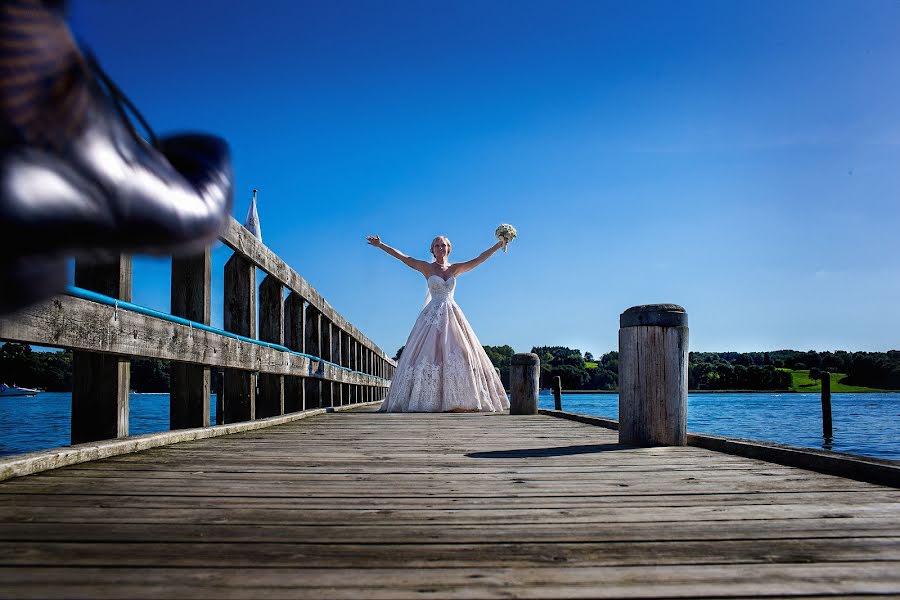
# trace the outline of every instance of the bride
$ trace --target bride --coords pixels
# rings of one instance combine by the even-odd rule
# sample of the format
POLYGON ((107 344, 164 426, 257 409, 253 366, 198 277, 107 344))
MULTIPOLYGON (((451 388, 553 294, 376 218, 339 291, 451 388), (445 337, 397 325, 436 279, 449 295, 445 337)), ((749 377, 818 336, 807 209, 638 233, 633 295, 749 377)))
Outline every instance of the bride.
POLYGON ((414 259, 383 243, 377 234, 367 238, 370 244, 381 249, 423 275, 426 279, 428 290, 427 302, 416 320, 399 360, 390 388, 381 408, 380 412, 494 412, 510 408, 507 397, 499 377, 477 337, 453 297, 458 276, 480 265, 505 244, 502 239, 473 260, 452 264, 448 261, 452 243, 444 236, 435 237, 430 247, 435 262, 414 259))

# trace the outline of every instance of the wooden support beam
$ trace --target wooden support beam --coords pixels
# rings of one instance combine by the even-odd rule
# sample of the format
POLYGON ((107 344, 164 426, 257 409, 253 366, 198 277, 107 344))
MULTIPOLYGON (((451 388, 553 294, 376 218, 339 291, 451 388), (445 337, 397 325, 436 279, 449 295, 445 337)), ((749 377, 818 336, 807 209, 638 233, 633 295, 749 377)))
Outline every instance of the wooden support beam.
MULTIPOLYGON (((285 332, 284 325, 284 288, 280 282, 271 276, 266 276, 259 288, 259 340, 284 345, 285 332)), ((259 394, 256 401, 256 418, 267 418, 284 414, 285 394, 283 375, 260 373, 258 390, 259 394)))
MULTIPOLYGON (((193 256, 173 257, 171 277, 171 314, 204 324, 210 324, 211 306, 211 252, 208 247, 204 252, 193 256)), ((210 426, 210 409, 211 379, 209 367, 173 361, 170 364, 170 429, 205 427, 210 426)))
MULTIPOLYGON (((343 366, 343 356, 342 349, 343 331, 332 323, 331 344, 331 361, 343 366)), ((343 404, 342 388, 341 384, 332 384, 333 396, 333 406, 339 406, 343 404)))
MULTIPOLYGON (((284 302, 285 334, 284 345, 292 350, 299 352, 304 352, 305 342, 305 334, 304 301, 298 293, 291 291, 284 302)), ((290 375, 285 377, 285 401, 284 408, 286 414, 304 409, 304 388, 303 379, 298 376, 290 375)))
MULTIPOLYGON (((126 357, 90 352, 76 351, 73 355, 73 382, 71 428, 71 444, 128 436, 130 375, 130 359, 126 357)), ((131 301, 132 267, 131 257, 123 255, 109 262, 90 264, 76 260, 74 282, 76 286, 126 301, 131 301)), ((118 317, 118 311, 114 311, 113 319, 118 317)))
MULTIPOLYGON (((224 329, 237 334, 252 338, 256 338, 256 266, 246 259, 236 254, 225 264, 224 301, 224 329)), ((250 370, 226 369, 224 375, 224 423, 232 423, 255 419, 256 379, 255 372, 250 370)))
MULTIPOLYGON (((305 352, 314 356, 321 357, 322 345, 322 333, 321 312, 315 307, 307 303, 305 314, 305 352)), ((307 378, 305 381, 305 398, 306 402, 304 408, 317 408, 323 406, 322 399, 322 386, 320 380, 313 378, 307 378)))

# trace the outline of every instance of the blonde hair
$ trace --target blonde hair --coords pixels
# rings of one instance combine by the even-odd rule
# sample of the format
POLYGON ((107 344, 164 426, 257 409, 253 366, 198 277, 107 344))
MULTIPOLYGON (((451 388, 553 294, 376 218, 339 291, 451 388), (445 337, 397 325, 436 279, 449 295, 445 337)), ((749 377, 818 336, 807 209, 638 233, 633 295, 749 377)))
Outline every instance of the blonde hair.
POLYGON ((452 249, 452 245, 450 241, 447 237, 443 236, 436 236, 432 241, 430 247, 430 251, 434 257, 434 246, 436 242, 440 241, 444 241, 446 244, 448 249, 447 253, 448 257, 452 249))

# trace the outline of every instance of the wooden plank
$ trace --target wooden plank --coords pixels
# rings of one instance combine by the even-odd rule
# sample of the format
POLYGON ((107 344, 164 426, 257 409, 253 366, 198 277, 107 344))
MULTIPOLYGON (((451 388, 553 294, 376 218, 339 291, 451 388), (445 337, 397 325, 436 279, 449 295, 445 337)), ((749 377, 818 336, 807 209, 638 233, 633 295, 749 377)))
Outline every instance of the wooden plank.
MULTIPOLYGON (((129 417, 130 359, 89 352, 75 351, 73 355, 72 384, 71 442, 75 444, 86 442, 128 436, 129 417)), ((126 301, 131 301, 132 281, 132 264, 130 256, 121 255, 115 260, 99 263, 86 263, 80 260, 76 261, 74 279, 75 285, 126 301)))
MULTIPOLYGON (((202 364, 220 368, 251 369, 261 372, 288 375, 302 373, 304 377, 316 377, 350 383, 368 380, 365 376, 344 371, 307 358, 164 320, 68 296, 59 296, 42 304, 36 305, 17 313, 15 319, 0 318, 0 339, 121 355, 140 356, 202 364)), ((383 381, 371 379, 370 385, 387 386, 383 381)))
MULTIPOLYGON (((201 254, 172 258, 171 291, 171 314, 204 324, 210 324, 211 314, 211 250, 207 247, 201 254)), ((170 429, 208 427, 210 423, 210 414, 211 374, 209 367, 174 361, 170 362, 170 429)))
POLYGON ((615 431, 546 416, 421 414, 403 415, 341 412, 282 426, 168 446, 0 484, 0 571, 6 596, 145 596, 485 597, 517 595, 531 597, 718 597, 892 594, 900 589, 900 490, 691 447, 638 448, 617 444, 615 431))
POLYGON ((531 566, 524 568, 486 568, 480 567, 411 569, 406 566, 361 570, 349 568, 304 568, 296 565, 286 568, 257 567, 253 569, 165 568, 105 568, 87 567, 79 569, 19 567, 0 569, 6 592, 13 598, 28 593, 29 597, 61 598, 82 597, 113 598, 129 597, 242 598, 281 597, 304 598, 420 598, 424 597, 473 598, 545 597, 549 598, 746 597, 768 596, 808 598, 817 594, 824 596, 856 594, 873 596, 896 594, 900 565, 897 561, 832 563, 817 565, 787 564, 712 565, 600 566, 573 568, 566 566, 531 566))

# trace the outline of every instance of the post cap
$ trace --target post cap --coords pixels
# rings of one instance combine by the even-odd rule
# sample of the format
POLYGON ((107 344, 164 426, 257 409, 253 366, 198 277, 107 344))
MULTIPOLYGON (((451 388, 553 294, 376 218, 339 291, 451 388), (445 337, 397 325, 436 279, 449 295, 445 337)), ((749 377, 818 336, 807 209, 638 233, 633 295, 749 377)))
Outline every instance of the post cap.
POLYGON ((632 307, 623 312, 620 317, 620 327, 650 326, 671 327, 688 327, 688 317, 684 308, 674 304, 650 304, 632 307))
POLYGON ((533 353, 515 353, 511 359, 511 365, 517 365, 536 366, 540 365, 540 360, 537 354, 533 353))

